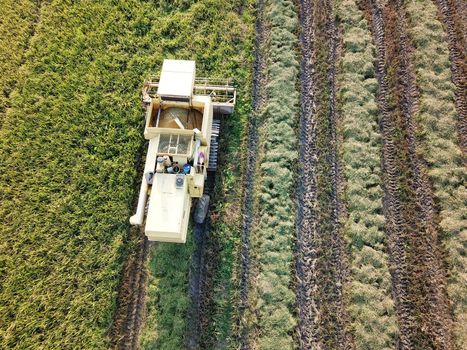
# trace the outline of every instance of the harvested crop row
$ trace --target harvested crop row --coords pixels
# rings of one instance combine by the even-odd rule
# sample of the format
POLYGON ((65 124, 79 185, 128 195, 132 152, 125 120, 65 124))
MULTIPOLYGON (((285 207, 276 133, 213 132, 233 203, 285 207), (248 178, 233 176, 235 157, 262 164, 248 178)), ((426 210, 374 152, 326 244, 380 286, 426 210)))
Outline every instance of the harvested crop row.
POLYGON ((222 349, 236 347, 237 339, 236 332, 238 328, 238 309, 241 291, 240 272, 242 263, 239 258, 242 247, 242 209, 240 199, 244 190, 242 175, 246 172, 245 166, 250 147, 245 152, 246 137, 251 131, 248 121, 248 117, 251 113, 251 94, 252 78, 251 74, 252 58, 254 47, 254 11, 255 1, 250 1, 238 6, 241 8, 244 24, 244 36, 241 43, 242 48, 238 53, 243 55, 243 63, 226 75, 234 76, 237 92, 237 99, 234 115, 222 117, 219 147, 218 169, 215 176, 216 180, 212 201, 213 205, 210 210, 210 228, 205 262, 207 272, 204 290, 208 292, 203 304, 204 321, 199 347, 205 349, 222 349))
POLYGON ((0 3, 0 103, 0 128, 6 109, 10 106, 9 97, 15 86, 20 76, 19 68, 24 61, 31 39, 34 35, 35 29, 40 19, 41 6, 45 6, 44 1, 36 0, 1 0, 0 3))
POLYGON ((129 208, 135 186, 135 158, 141 146, 141 137, 138 127, 141 122, 141 113, 138 95, 142 78, 154 65, 153 44, 147 33, 148 22, 155 17, 156 9, 152 5, 135 1, 68 2, 56 0, 41 9, 41 21, 29 48, 22 75, 12 96, 12 103, 0 132, 0 214, 2 218, 0 255, 3 259, 0 298, 0 348, 23 349, 33 348, 62 349, 77 348, 108 349, 106 334, 112 321, 128 228, 129 208))
POLYGON ((395 347, 398 330, 391 292, 391 278, 388 266, 388 258, 385 245, 384 218, 382 211, 382 198, 380 158, 381 152, 381 139, 378 127, 378 111, 376 100, 377 83, 374 73, 375 49, 367 22, 363 17, 354 0, 336 1, 337 13, 342 23, 343 55, 339 77, 342 120, 340 130, 343 138, 341 148, 345 189, 346 207, 348 215, 344 228, 344 232, 350 254, 350 266, 351 280, 348 286, 349 303, 348 307, 352 320, 351 326, 355 335, 355 344, 357 349, 389 349, 395 347))
POLYGON ((188 312, 188 329, 186 335, 186 349, 199 349, 212 348, 213 337, 209 332, 212 320, 211 320, 214 304, 214 274, 217 268, 219 251, 212 249, 216 242, 211 232, 211 221, 209 217, 204 224, 195 226, 193 230, 195 249, 191 258, 191 266, 189 278, 189 291, 191 302, 188 312), (208 342, 212 344, 208 346, 208 342))
POLYGON ((418 128, 417 136, 420 141, 420 151, 423 158, 427 161, 429 177, 434 187, 434 194, 439 207, 440 225, 442 232, 442 239, 448 251, 448 262, 451 272, 448 282, 448 293, 453 306, 455 321, 455 332, 458 348, 462 349, 467 347, 467 306, 464 301, 467 294, 467 282, 464 273, 467 269, 467 259, 465 255, 464 247, 467 241, 467 223, 464 216, 465 204, 467 200, 467 193, 465 188, 466 174, 462 159, 463 155, 456 137, 457 115, 455 105, 455 87, 451 80, 448 44, 441 24, 437 19, 437 8, 430 0, 418 0, 406 3, 406 8, 410 19, 409 24, 409 33, 416 49, 413 55, 417 76, 417 84, 420 90, 420 109, 416 116, 418 128))
MULTIPOLYGON (((214 292, 208 288, 214 284, 212 280, 217 268, 213 263, 220 251, 211 254, 214 236, 210 231, 208 237, 203 237, 204 251, 198 250, 193 237, 193 229, 188 232, 188 241, 186 245, 169 244, 161 243, 156 245, 151 253, 150 270, 149 297, 146 323, 142 333, 140 346, 144 348, 177 349, 187 347, 203 347, 204 341, 213 341, 207 333, 211 328, 210 314, 218 312, 213 304, 214 292), (199 330, 199 334, 193 335, 195 330, 199 330), (194 288, 189 289, 190 282, 194 288), (199 320, 194 314, 200 315, 199 320)), ((170 57, 176 54, 176 58, 196 60, 197 76, 218 77, 230 77, 235 79, 236 84, 244 86, 249 69, 248 47, 251 43, 253 1, 233 1, 228 4, 221 0, 201 1, 183 2, 183 10, 180 10, 180 3, 165 3, 158 14, 157 25, 151 28, 151 36, 158 46, 158 53, 163 57, 170 57)), ((245 112, 240 108, 236 114, 228 117, 241 122, 245 117, 245 112)), ((232 259, 223 263, 222 267, 232 264, 232 259)), ((219 234, 230 234, 223 231, 215 231, 219 234)))
POLYGON ((156 243, 150 253, 148 297, 146 316, 139 341, 139 348, 146 349, 182 349, 185 345, 185 335, 187 328, 186 319, 190 301, 188 293, 188 276, 193 249, 193 241, 190 236, 185 245, 156 243))
POLYGON ((447 32, 447 38, 451 63, 451 68, 453 81, 456 87, 455 96, 456 94, 456 103, 458 115, 458 127, 459 143, 465 155, 467 151, 467 76, 466 35, 465 17, 467 13, 466 3, 461 0, 435 0, 439 10, 440 16, 447 32))
POLYGON ((300 4, 301 39, 302 49, 301 82, 301 99, 302 111, 300 121, 300 168, 298 195, 297 240, 296 266, 298 311, 299 317, 299 337, 300 347, 304 349, 319 347, 338 349, 350 349, 354 347, 353 340, 348 328, 349 318, 345 309, 344 284, 348 277, 341 221, 343 213, 342 198, 342 177, 338 159, 338 146, 337 125, 338 121, 336 79, 336 61, 340 51, 340 34, 335 21, 333 8, 330 1, 315 1, 302 0, 300 4))
POLYGON ((207 223, 202 233, 195 227, 194 233, 196 246, 193 254, 190 275, 190 286, 191 304, 188 315, 189 323, 186 338, 187 348, 204 349, 233 347, 237 316, 237 308, 240 291, 237 272, 240 268, 237 258, 240 247, 240 232, 241 210, 239 199, 243 190, 241 176, 244 164, 242 160, 246 155, 243 148, 242 136, 248 131, 246 118, 251 109, 251 72, 254 23, 255 0, 233 2, 231 5, 232 17, 240 21, 234 25, 241 31, 241 39, 234 43, 226 42, 236 54, 229 54, 229 58, 243 62, 217 74, 233 78, 238 93, 234 115, 215 116, 221 120, 218 169, 212 176, 209 190, 211 201, 207 223))
MULTIPOLYGON (((205 272, 201 304, 201 331, 199 335, 198 347, 204 349, 223 349, 235 347, 238 339, 236 335, 240 294, 239 272, 241 263, 239 257, 241 246, 241 207, 239 199, 244 189, 242 185, 242 175, 245 163, 243 159, 247 156, 244 149, 245 135, 248 131, 247 126, 247 116, 251 110, 251 74, 248 68, 253 64, 249 56, 252 52, 253 28, 253 16, 244 24, 248 24, 244 43, 245 67, 240 67, 232 74, 236 77, 237 101, 234 115, 222 117, 220 136, 219 140, 218 169, 215 176, 215 184, 211 199, 213 204, 210 209, 209 220, 209 236, 205 238, 206 248, 204 261, 205 272)), ((253 4, 250 4, 246 11, 253 10, 253 4)))
POLYGON ((251 273, 256 268, 251 266, 250 247, 250 236, 255 222, 254 213, 254 194, 255 174, 257 170, 258 142, 258 134, 259 120, 266 106, 267 66, 267 50, 266 41, 269 34, 269 29, 266 24, 265 13, 265 0, 258 0, 257 5, 256 32, 255 55, 253 78, 253 89, 252 104, 253 110, 249 117, 246 142, 247 152, 244 182, 242 215, 243 213, 240 255, 239 287, 238 316, 238 332, 237 336, 239 345, 241 349, 248 349, 251 335, 248 322, 245 316, 249 313, 254 312, 250 308, 250 301, 249 296, 250 284, 255 277, 251 273))
POLYGON ((297 147, 294 126, 299 110, 298 104, 299 100, 295 85, 298 73, 298 63, 295 56, 297 20, 293 1, 265 0, 263 17, 268 22, 268 56, 266 74, 268 80, 265 90, 267 104, 258 117, 258 168, 255 186, 254 211, 258 223, 251 232, 251 265, 254 272, 250 272, 249 301, 253 313, 249 313, 245 316, 249 334, 247 340, 242 340, 242 348, 275 349, 286 349, 293 348, 294 341, 292 336, 296 323, 294 312, 295 297, 292 287, 291 271, 293 259, 292 246, 294 230, 293 214, 296 209, 291 193, 293 193, 295 165, 297 161, 297 147))
POLYGON ((422 159, 417 153, 418 145, 415 135, 414 117, 418 110, 418 93, 415 87, 415 78, 411 62, 410 45, 407 35, 405 15, 399 1, 389 1, 383 8, 376 2, 370 0, 362 4, 366 14, 372 23, 374 40, 378 51, 376 73, 380 87, 378 99, 381 116, 381 131, 383 138, 383 152, 384 208, 393 288, 400 329, 400 347, 405 348, 452 348, 451 324, 445 287, 446 283, 441 251, 438 242, 439 229, 431 190, 422 159))

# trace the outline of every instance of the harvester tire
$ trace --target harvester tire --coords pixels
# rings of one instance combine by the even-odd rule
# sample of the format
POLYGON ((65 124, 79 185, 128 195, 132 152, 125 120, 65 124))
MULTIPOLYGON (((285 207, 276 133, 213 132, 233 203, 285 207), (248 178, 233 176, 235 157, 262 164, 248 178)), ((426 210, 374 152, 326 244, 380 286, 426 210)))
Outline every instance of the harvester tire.
POLYGON ((199 224, 201 224, 205 221, 209 207, 209 203, 210 199, 209 195, 204 194, 201 198, 198 199, 195 210, 193 216, 194 221, 199 224))

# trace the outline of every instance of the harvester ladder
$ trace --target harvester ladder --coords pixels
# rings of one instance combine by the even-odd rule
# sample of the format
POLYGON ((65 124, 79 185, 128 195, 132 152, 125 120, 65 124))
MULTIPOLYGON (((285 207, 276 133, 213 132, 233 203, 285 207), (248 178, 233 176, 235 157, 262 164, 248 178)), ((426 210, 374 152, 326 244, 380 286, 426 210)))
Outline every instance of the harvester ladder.
POLYGON ((220 129, 220 119, 214 119, 212 123, 211 136, 210 147, 209 156, 208 171, 216 171, 217 167, 218 151, 218 140, 220 129))

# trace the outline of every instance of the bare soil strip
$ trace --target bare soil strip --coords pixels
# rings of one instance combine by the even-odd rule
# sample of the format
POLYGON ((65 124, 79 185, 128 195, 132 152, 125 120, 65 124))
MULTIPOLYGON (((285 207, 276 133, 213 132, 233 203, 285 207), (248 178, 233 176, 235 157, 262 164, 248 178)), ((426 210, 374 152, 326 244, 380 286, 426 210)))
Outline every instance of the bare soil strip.
POLYGON ((146 307, 146 297, 148 276, 147 265, 148 254, 150 245, 145 236, 143 230, 133 227, 130 234, 132 241, 137 241, 136 246, 132 254, 128 258, 124 267, 121 285, 117 301, 118 306, 113 326, 110 333, 112 349, 138 349, 138 339, 146 307))
POLYGON ((464 155, 467 151, 467 60, 466 52, 467 48, 466 36, 466 24, 467 6, 465 1, 459 0, 434 0, 439 9, 441 20, 445 27, 447 35, 453 80, 456 87, 455 96, 456 107, 459 115, 458 128, 459 142, 464 155))
POLYGON ((384 210, 394 296, 400 325, 400 349, 451 349, 453 345, 452 340, 452 322, 446 294, 446 273, 443 263, 443 256, 439 243, 439 224, 431 188, 422 160, 417 154, 417 142, 415 136, 414 114, 418 112, 418 94, 415 84, 415 78, 410 60, 411 47, 407 35, 405 15, 400 0, 390 1, 383 7, 376 1, 370 0, 361 4, 373 28, 373 34, 377 50, 376 73, 380 87, 378 101, 381 115, 380 126, 383 139, 383 152, 384 210))
POLYGON ((267 78, 266 74, 267 70, 266 64, 267 60, 265 49, 267 34, 267 30, 264 19, 264 0, 259 0, 257 6, 256 32, 255 55, 253 77, 253 92, 252 96, 253 112, 249 119, 248 125, 247 154, 244 181, 243 204, 242 210, 243 214, 242 226, 240 260, 240 298, 238 308, 238 313, 239 343, 241 349, 249 349, 248 328, 245 318, 245 313, 249 308, 250 262, 250 236, 252 227, 254 222, 253 199, 253 191, 256 169, 256 162, 258 150, 258 115, 266 104, 266 86, 267 78))
POLYGON ((340 222, 343 213, 342 202, 340 197, 342 182, 337 156, 337 146, 338 140, 336 129, 337 122, 335 81, 336 73, 336 62, 340 45, 340 35, 332 14, 332 6, 330 1, 324 0, 316 1, 302 0, 300 4, 301 40, 302 49, 301 82, 300 155, 301 168, 298 191, 297 242, 296 276, 297 280, 297 296, 299 316, 299 341, 301 349, 320 348, 350 349, 354 348, 353 340, 347 329, 349 318, 344 306, 343 285, 348 275, 340 222))

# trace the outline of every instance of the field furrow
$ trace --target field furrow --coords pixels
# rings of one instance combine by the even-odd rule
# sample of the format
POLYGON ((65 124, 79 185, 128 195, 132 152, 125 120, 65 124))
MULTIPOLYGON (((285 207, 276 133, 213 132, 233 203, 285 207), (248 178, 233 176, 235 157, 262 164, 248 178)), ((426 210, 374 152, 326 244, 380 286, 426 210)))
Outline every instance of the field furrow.
POLYGON ((342 177, 338 159, 338 145, 340 141, 337 134, 337 125, 339 117, 337 113, 336 66, 340 48, 340 34, 334 17, 334 13, 331 1, 302 1, 300 5, 301 37, 302 48, 301 93, 302 112, 300 126, 300 162, 302 166, 299 177, 298 200, 299 205, 297 223, 297 297, 299 312, 299 338, 301 348, 325 348, 350 349, 354 347, 353 340, 348 328, 349 319, 345 306, 343 291, 348 275, 341 222, 343 214, 342 191, 342 177))
POLYGON ((465 16, 467 15, 467 9, 464 1, 454 0, 434 0, 438 7, 440 16, 447 33, 447 39, 451 64, 452 78, 456 87, 455 96, 456 105, 458 113, 458 127, 459 143, 465 156, 467 149, 467 57, 466 53, 467 47, 465 16))
MULTIPOLYGON (((427 346, 433 345, 437 348, 451 349, 453 345, 451 317, 446 292, 446 273, 443 261, 444 254, 439 244, 440 238, 439 218, 436 211, 432 189, 432 185, 429 180, 423 158, 418 155, 420 146, 416 138, 416 131, 415 118, 419 111, 419 93, 415 84, 415 74, 412 62, 412 48, 408 38, 406 17, 401 0, 395 0, 394 5, 394 10, 397 14, 396 25, 398 35, 400 39, 400 84, 404 87, 400 91, 400 101, 403 115, 402 126, 405 130, 408 150, 408 158, 411 176, 409 183, 414 194, 414 223, 418 223, 420 232, 412 232, 411 237, 413 246, 412 259, 421 265, 422 269, 416 268, 413 278, 419 287, 414 291, 416 295, 414 299, 421 315, 421 329, 427 339, 427 346), (420 300, 420 294, 429 300, 420 300)), ((422 340, 417 346, 423 346, 422 340)))
POLYGON ((401 201, 398 196, 398 175, 396 163, 394 133, 395 127, 391 117, 388 97, 389 85, 386 77, 385 62, 385 34, 381 8, 373 3, 365 3, 369 18, 369 22, 372 23, 374 40, 377 51, 376 74, 379 84, 378 101, 381 117, 380 124, 383 141, 382 155, 383 159, 382 169, 384 178, 384 202, 385 228, 388 239, 387 243, 390 256, 389 260, 392 278, 392 287, 395 299, 400 331, 400 348, 413 348, 409 327, 413 320, 410 314, 410 307, 408 299, 408 290, 409 278, 407 274, 408 265, 406 253, 404 249, 405 242, 402 230, 403 224, 401 201))
POLYGON ((344 226, 344 232, 350 255, 350 281, 347 287, 349 299, 348 306, 357 349, 390 349, 395 347, 398 331, 391 291, 391 277, 389 272, 382 204, 381 169, 381 137, 379 131, 376 98, 377 82, 375 76, 373 63, 376 55, 369 26, 354 0, 336 1, 337 13, 341 21, 343 35, 343 56, 338 78, 342 119, 340 130, 343 139, 341 146, 347 217, 344 226))
POLYGON ((249 117, 247 133, 246 152, 246 164, 245 168, 242 210, 242 226, 240 256, 239 287, 238 320, 238 336, 240 349, 248 349, 250 341, 249 325, 246 317, 247 314, 252 312, 250 303, 249 294, 251 279, 256 278, 251 274, 251 270, 256 271, 251 267, 250 240, 250 236, 255 222, 254 211, 254 192, 255 176, 257 169, 258 143, 258 129, 259 119, 265 108, 267 99, 266 93, 267 77, 267 59, 266 42, 268 35, 268 29, 266 24, 265 13, 265 0, 259 0, 257 3, 257 9, 255 31, 255 56, 253 70, 252 112, 249 117))
MULTIPOLYGON (((199 256, 200 268, 196 271, 193 259, 199 259, 196 250, 192 257, 192 274, 197 273, 200 277, 193 279, 198 283, 193 286, 198 288, 197 292, 191 288, 190 289, 191 303, 188 315, 189 320, 193 320, 193 324, 189 324, 187 335, 188 349, 190 346, 194 349, 212 348, 216 341, 216 334, 212 334, 212 327, 214 322, 213 315, 216 306, 214 301, 216 284, 215 275, 219 268, 220 261, 219 252, 219 242, 215 239, 211 230, 212 226, 209 218, 200 228, 194 228, 195 240, 198 245, 197 249, 201 250, 199 256), (190 336, 194 330, 198 331, 198 335, 190 336), (204 244, 198 244, 202 240, 204 240, 204 244), (191 338, 196 341, 189 340, 191 338)), ((212 214, 211 210, 208 215, 212 214)))
MULTIPOLYGON (((212 297, 212 291, 208 285, 212 278, 210 271, 212 266, 207 259, 207 249, 208 241, 212 239, 209 230, 210 222, 209 218, 202 224, 195 224, 192 231, 195 247, 191 257, 191 263, 188 281, 188 291, 190 298, 190 304, 187 314, 187 328, 185 345, 186 349, 198 349, 200 344, 200 339, 206 331, 207 325, 209 322, 209 304, 212 297)), ((205 185, 208 193, 212 194, 214 179, 215 174, 211 174, 205 185)))
POLYGON ((378 97, 381 114, 381 131, 383 138, 383 175, 385 195, 384 204, 392 280, 400 329, 400 348, 426 349, 431 347, 452 349, 451 319, 446 294, 446 273, 443 263, 443 254, 439 245, 439 224, 430 183, 422 159, 418 153, 418 143, 415 137, 414 117, 418 111, 418 91, 415 85, 415 76, 411 61, 411 45, 408 39, 405 14, 399 1, 390 1, 381 6, 378 2, 368 1, 363 6, 373 25, 373 33, 378 53, 376 70, 380 88, 378 97))
POLYGON ((142 323, 145 313, 148 275, 147 266, 150 244, 145 237, 141 229, 133 228, 130 233, 131 241, 135 242, 136 247, 129 255, 125 263, 119 289, 119 294, 117 298, 117 309, 115 313, 113 325, 110 334, 112 348, 117 349, 137 349, 142 323))
POLYGON ((437 7, 429 0, 420 0, 412 2, 407 2, 406 9, 409 19, 409 33, 415 48, 413 55, 414 64, 416 68, 416 77, 420 92, 420 107, 415 120, 418 126, 417 137, 420 141, 420 153, 427 163, 429 179, 433 185, 433 192, 437 206, 436 211, 440 218, 441 238, 448 251, 447 257, 450 274, 448 281, 448 293, 453 307, 455 319, 455 333, 458 349, 466 348, 467 344, 466 334, 467 314, 465 299, 467 282, 463 273, 467 268, 467 261, 464 250, 467 239, 465 235, 467 228, 467 222, 463 213, 467 200, 465 167, 463 163, 463 156, 456 135, 458 117, 455 105, 455 87, 451 80, 448 43, 441 24, 437 19, 437 7))
POLYGON ((185 342, 186 343, 185 348, 190 350, 198 348, 199 338, 201 334, 202 312, 201 303, 204 297, 201 293, 207 292, 203 287, 205 272, 205 243, 202 241, 207 238, 207 233, 204 226, 197 224, 194 228, 192 233, 194 237, 195 248, 191 258, 191 263, 188 281, 188 291, 190 299, 190 303, 187 314, 187 328, 185 342))

